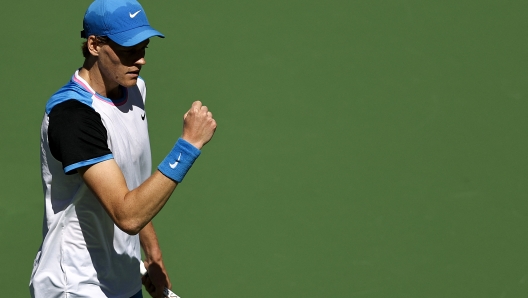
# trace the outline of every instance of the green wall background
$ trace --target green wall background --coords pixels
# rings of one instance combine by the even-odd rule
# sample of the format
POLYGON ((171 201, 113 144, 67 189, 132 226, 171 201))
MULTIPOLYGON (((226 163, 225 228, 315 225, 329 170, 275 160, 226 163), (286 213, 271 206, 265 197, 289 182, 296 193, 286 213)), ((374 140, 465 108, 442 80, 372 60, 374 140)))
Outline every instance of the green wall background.
MULTIPOLYGON (((181 117, 194 100, 202 100, 213 112, 218 124, 217 132, 186 179, 154 221, 175 291, 182 297, 528 297, 528 169, 526 128, 528 124, 527 1, 420 1, 416 0, 326 1, 299 0, 265 1, 143 1, 151 24, 166 35, 167 39, 153 39, 147 53, 147 66, 141 71, 148 84, 147 104, 154 164, 159 164, 181 132, 181 117)), ((82 63, 79 33, 89 0, 54 3, 31 0, 6 2, 0 13, 2 32, 0 85, 4 96, 0 123, 0 232, 3 269, 0 273, 2 297, 26 297, 33 260, 40 243, 43 206, 39 167, 39 130, 45 102, 82 63)))

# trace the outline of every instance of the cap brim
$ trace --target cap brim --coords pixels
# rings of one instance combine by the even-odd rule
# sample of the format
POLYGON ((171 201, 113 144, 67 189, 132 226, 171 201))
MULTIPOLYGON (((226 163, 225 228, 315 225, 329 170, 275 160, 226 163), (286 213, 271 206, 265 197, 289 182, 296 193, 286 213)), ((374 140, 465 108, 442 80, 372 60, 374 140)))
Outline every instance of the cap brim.
POLYGON ((156 36, 163 38, 165 37, 163 34, 149 26, 144 26, 136 28, 127 31, 114 34, 108 36, 111 40, 120 45, 125 47, 132 46, 136 45, 149 38, 156 36))

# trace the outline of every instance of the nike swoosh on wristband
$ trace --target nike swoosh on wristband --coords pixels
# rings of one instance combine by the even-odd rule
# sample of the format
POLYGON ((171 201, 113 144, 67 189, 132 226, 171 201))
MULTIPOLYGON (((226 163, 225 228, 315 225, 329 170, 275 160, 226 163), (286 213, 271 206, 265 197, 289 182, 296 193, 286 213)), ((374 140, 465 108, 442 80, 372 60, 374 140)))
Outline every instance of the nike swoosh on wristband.
POLYGON ((178 158, 173 164, 169 163, 169 166, 173 169, 175 169, 179 162, 180 162, 181 154, 182 153, 180 153, 178 158))
POLYGON ((138 12, 133 13, 133 14, 129 12, 129 14, 130 18, 134 18, 141 10, 136 11, 138 12))

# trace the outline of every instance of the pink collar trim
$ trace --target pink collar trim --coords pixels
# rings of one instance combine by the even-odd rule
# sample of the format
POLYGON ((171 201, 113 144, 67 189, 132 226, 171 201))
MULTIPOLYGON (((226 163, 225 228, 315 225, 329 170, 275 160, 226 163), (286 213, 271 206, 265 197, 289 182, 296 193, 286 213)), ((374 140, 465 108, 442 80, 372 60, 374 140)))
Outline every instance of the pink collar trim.
POLYGON ((80 77, 78 73, 78 69, 74 74, 72 78, 73 81, 78 84, 84 89, 93 95, 93 97, 108 104, 115 106, 120 106, 124 104, 128 101, 128 89, 124 87, 120 86, 118 87, 122 88, 123 92, 123 96, 119 99, 115 100, 110 99, 103 96, 94 91, 85 80, 81 77, 80 77))

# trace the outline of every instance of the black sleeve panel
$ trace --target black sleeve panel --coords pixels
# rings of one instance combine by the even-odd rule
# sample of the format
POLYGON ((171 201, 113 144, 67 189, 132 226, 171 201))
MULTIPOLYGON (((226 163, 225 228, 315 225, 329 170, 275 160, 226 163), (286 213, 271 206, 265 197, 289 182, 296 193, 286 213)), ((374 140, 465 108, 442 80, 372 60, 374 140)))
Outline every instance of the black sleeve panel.
POLYGON ((79 163, 98 158, 112 153, 108 147, 107 142, 107 132, 99 114, 90 107, 76 100, 69 100, 55 106, 51 111, 49 115, 48 138, 50 150, 54 158, 62 163, 63 168, 79 163))

